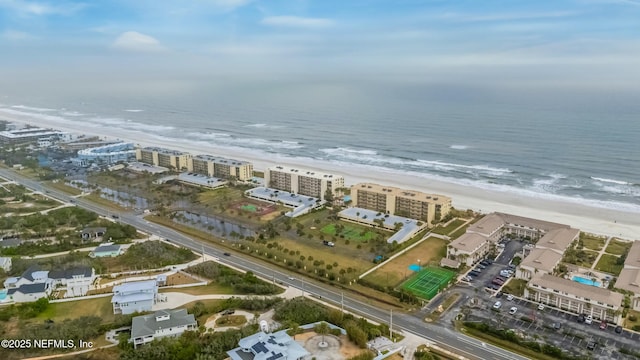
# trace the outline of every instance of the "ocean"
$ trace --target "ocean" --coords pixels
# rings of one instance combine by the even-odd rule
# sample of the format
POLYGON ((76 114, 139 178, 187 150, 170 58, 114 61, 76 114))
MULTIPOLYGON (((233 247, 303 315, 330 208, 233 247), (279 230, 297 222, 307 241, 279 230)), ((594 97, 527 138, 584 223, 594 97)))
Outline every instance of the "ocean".
POLYGON ((275 154, 282 157, 303 158, 313 167, 314 162, 330 162, 341 165, 358 164, 360 171, 385 169, 400 177, 407 173, 430 179, 435 179, 485 189, 521 194, 525 196, 558 199, 606 208, 640 213, 640 107, 632 97, 603 97, 599 94, 543 94, 533 91, 498 93, 486 90, 400 84, 351 84, 336 82, 215 85, 195 81, 187 90, 160 92, 63 92, 55 94, 5 95, 0 101, 0 114, 26 115, 94 128, 116 128, 125 133, 152 139, 160 144, 166 140, 182 139, 193 144, 211 144, 249 152, 267 160, 275 154))

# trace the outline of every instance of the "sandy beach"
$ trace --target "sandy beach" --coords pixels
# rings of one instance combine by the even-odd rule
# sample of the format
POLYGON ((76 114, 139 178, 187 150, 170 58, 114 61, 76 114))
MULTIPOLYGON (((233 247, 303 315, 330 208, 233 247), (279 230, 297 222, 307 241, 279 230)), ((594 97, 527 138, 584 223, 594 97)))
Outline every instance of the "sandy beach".
POLYGON ((74 133, 81 133, 133 142, 142 146, 160 146, 189 152, 193 154, 210 154, 245 160, 253 162, 256 170, 263 170, 276 164, 312 168, 343 175, 348 186, 360 182, 372 182, 450 196, 453 200, 454 207, 460 209, 470 209, 484 213, 496 211, 566 224, 587 232, 633 240, 640 239, 640 214, 618 210, 614 210, 565 201, 525 196, 519 194, 494 191, 440 181, 426 179, 411 173, 398 176, 397 172, 387 172, 379 168, 374 169, 363 166, 326 162, 315 160, 311 163, 300 158, 283 157, 276 154, 259 154, 252 150, 222 147, 211 144, 193 143, 186 139, 178 141, 170 141, 164 138, 153 138, 141 132, 125 131, 107 126, 99 128, 80 128, 81 124, 54 117, 43 119, 10 114, 0 111, 0 119, 43 127, 53 128, 74 133))

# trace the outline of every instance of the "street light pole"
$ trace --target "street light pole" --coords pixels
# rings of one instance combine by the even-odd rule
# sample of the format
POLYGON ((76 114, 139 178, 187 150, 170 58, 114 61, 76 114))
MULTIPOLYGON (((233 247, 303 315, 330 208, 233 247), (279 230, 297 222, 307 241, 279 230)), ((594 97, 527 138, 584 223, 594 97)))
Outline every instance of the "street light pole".
POLYGON ((342 290, 341 295, 341 311, 344 312, 344 293, 342 290))

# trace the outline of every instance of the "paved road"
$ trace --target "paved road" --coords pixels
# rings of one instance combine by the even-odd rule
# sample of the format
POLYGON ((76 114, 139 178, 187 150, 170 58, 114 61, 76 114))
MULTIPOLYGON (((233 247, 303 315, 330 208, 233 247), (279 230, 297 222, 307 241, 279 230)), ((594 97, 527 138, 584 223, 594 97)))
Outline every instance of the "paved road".
MULTIPOLYGON (((249 271, 266 278, 299 288, 303 292, 327 302, 331 302, 337 305, 341 304, 342 294, 337 292, 328 285, 321 285, 305 282, 297 279, 291 280, 290 275, 263 265, 246 256, 234 254, 230 256, 224 256, 225 250, 221 250, 206 243, 202 243, 175 231, 147 221, 134 214, 121 213, 118 220, 124 223, 132 225, 141 230, 170 240, 174 243, 199 252, 204 250, 207 255, 218 257, 221 263, 226 264, 249 271)), ((443 327, 424 323, 421 319, 405 314, 393 314, 393 330, 402 330, 420 336, 442 347, 460 354, 469 359, 521 360, 526 358, 443 327)), ((5 169, 0 169, 0 176, 16 181, 34 190, 44 192, 57 199, 68 202, 72 200, 79 206, 105 216, 111 217, 115 213, 98 205, 53 189, 48 189, 38 182, 14 173, 5 169)), ((373 304, 366 303, 350 297, 345 293, 343 303, 344 309, 375 321, 388 324, 391 315, 385 310, 381 310, 373 304)))

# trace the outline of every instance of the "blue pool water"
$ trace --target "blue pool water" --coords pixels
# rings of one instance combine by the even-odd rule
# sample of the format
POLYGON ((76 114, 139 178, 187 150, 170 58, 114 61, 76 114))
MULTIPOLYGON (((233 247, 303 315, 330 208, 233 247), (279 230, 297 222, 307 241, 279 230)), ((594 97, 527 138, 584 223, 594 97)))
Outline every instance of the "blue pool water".
POLYGON ((579 276, 578 277, 577 275, 572 277, 572 280, 579 283, 583 284, 588 285, 599 287, 601 286, 601 283, 597 281, 593 281, 592 279, 586 278, 579 276))
POLYGON ((7 290, 5 289, 1 290, 0 291, 0 301, 5 300, 5 299, 7 295, 7 290))

